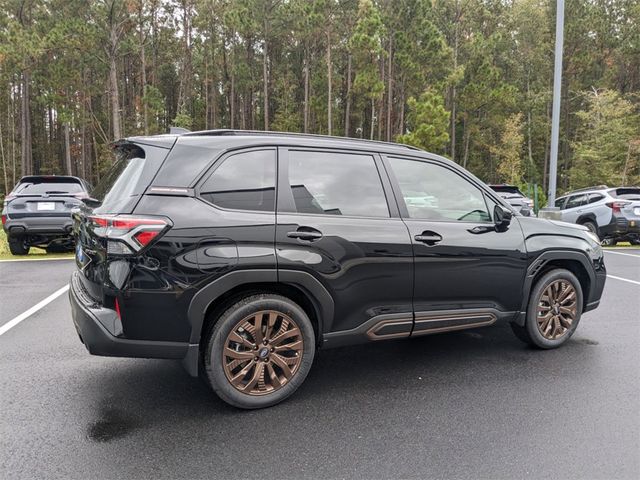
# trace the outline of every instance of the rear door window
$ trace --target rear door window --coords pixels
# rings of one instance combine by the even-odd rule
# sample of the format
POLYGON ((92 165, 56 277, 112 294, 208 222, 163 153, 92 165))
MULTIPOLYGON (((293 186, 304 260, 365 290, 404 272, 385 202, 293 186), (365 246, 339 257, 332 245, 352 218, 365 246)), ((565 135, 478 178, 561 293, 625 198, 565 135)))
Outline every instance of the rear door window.
POLYGON ((276 164, 276 158, 275 149, 267 149, 265 150, 256 150, 238 153, 225 158, 204 183, 200 190, 200 196, 205 200, 219 207, 228 209, 275 212, 276 164))
POLYGON ((366 154, 335 152, 289 150, 289 182, 297 213, 369 217, 389 217, 389 210, 378 170, 373 156, 366 154))

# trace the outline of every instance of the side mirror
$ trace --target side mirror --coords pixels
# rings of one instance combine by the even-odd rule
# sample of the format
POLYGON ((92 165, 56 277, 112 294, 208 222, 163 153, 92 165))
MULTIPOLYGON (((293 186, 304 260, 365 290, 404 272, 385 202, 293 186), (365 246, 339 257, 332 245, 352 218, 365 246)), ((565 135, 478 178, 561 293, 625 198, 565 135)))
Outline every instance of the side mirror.
POLYGON ((497 231, 503 231, 507 229, 511 222, 513 214, 510 210, 500 205, 495 205, 493 214, 495 226, 497 231))

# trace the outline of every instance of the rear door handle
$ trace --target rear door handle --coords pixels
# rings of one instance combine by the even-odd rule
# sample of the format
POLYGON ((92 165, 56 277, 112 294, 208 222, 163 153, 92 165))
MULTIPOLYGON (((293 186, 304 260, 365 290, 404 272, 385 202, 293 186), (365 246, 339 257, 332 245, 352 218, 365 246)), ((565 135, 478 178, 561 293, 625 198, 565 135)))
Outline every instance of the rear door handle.
POLYGON ((323 234, 319 231, 310 227, 299 227, 296 231, 288 232, 286 237, 293 238, 303 240, 312 241, 320 239, 323 237, 323 234))
POLYGON ((442 236, 434 232, 426 231, 419 235, 415 235, 414 239, 419 242, 424 243, 430 246, 434 245, 442 240, 442 236))

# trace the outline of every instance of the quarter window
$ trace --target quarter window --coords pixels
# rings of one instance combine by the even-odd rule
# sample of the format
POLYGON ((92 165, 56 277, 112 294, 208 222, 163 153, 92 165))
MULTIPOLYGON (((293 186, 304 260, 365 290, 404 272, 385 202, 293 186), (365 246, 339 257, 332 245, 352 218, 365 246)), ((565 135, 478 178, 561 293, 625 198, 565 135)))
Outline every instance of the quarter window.
POLYGON ((264 211, 275 211, 276 156, 274 150, 259 150, 239 153, 226 158, 223 162, 206 181, 201 189, 201 197, 217 206, 230 209, 264 211))
POLYGON ((404 159, 390 158, 390 163, 400 187, 410 218, 443 221, 490 222, 491 218, 482 191, 461 176, 449 169, 432 163, 404 159))
POLYGON ((360 154, 340 153, 290 150, 289 155, 289 180, 297 213, 377 217, 389 217, 388 206, 378 171, 372 156, 360 154))

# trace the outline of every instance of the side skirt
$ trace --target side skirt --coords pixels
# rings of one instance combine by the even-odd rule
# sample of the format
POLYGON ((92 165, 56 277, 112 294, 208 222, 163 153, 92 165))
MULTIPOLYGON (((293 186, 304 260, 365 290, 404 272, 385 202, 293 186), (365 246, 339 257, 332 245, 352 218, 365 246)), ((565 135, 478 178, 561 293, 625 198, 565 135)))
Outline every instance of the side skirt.
POLYGON ((415 312, 415 322, 412 314, 390 314, 376 316, 354 329, 324 334, 322 348, 331 348, 381 340, 403 338, 468 329, 492 325, 498 321, 513 321, 518 312, 504 312, 494 309, 474 309, 472 310, 450 310, 419 312, 415 312))

